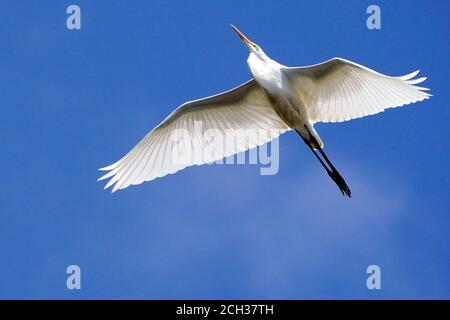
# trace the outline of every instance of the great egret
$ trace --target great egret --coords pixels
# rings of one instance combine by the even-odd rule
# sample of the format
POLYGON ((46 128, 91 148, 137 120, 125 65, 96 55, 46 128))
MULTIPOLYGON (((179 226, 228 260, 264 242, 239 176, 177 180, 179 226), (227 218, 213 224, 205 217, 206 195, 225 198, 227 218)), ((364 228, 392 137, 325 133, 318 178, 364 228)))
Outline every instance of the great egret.
POLYGON ((296 131, 317 158, 344 195, 351 197, 351 192, 345 181, 323 151, 324 144, 313 125, 318 122, 340 122, 375 114, 391 108, 405 105, 426 99, 432 95, 425 92, 427 88, 415 86, 424 81, 426 77, 416 78, 418 71, 399 77, 386 76, 356 63, 340 58, 335 58, 319 64, 305 67, 287 67, 269 58, 259 46, 250 40, 234 26, 230 25, 249 49, 248 64, 253 79, 231 90, 205 98, 184 103, 144 137, 136 146, 117 162, 100 170, 109 171, 98 180, 111 178, 104 189, 114 185, 112 192, 175 172, 191 165, 199 165, 226 157, 266 143, 281 134, 292 129, 296 131), (224 147, 221 138, 211 142, 216 152, 210 157, 196 157, 195 153, 201 152, 201 132, 196 132, 195 125, 198 121, 203 124, 204 130, 213 129, 216 133, 223 134, 227 131, 243 133, 239 129, 266 129, 266 135, 251 135, 247 137, 239 137, 236 145, 224 147), (173 160, 175 149, 180 147, 173 138, 173 133, 181 128, 190 135, 190 139, 181 141, 181 150, 195 155, 182 162, 173 160))

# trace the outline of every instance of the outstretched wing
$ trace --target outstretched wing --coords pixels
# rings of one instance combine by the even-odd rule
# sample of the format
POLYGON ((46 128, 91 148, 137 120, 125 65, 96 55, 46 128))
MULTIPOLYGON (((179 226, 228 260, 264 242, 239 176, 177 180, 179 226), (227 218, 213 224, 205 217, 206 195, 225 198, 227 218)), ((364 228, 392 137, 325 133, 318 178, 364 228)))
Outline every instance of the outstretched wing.
POLYGON ((294 83, 294 87, 305 103, 311 122, 340 122, 375 114, 383 111, 388 108, 392 108, 409 104, 429 98, 430 94, 423 92, 430 89, 416 86, 427 78, 415 78, 420 71, 417 71, 401 77, 390 77, 350 61, 339 58, 335 58, 320 64, 304 67, 285 68, 286 74, 294 83))
POLYGON ((238 87, 223 93, 209 97, 185 103, 170 114, 167 118, 151 131, 130 151, 122 159, 109 166, 99 170, 110 171, 103 176, 99 180, 110 178, 104 189, 114 185, 112 192, 137 184, 170 174, 189 166, 209 163, 263 144, 273 139, 289 129, 273 110, 264 90, 253 79, 238 87))

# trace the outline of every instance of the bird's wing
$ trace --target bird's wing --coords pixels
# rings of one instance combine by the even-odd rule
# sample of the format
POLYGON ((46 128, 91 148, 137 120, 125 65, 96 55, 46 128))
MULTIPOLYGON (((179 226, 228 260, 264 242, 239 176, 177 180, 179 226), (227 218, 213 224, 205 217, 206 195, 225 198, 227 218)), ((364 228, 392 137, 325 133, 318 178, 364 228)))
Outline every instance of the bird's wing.
POLYGON ((273 110, 264 90, 252 79, 238 87, 220 94, 205 98, 184 103, 144 137, 141 141, 120 160, 113 164, 99 170, 110 171, 98 180, 111 178, 104 189, 114 185, 112 192, 137 184, 170 174, 189 166, 209 163, 263 144, 271 140, 290 129, 278 116, 273 110))
POLYGON ((294 83, 294 88, 298 93, 305 103, 311 122, 340 122, 375 114, 383 111, 388 108, 392 108, 405 105, 426 99, 432 95, 423 92, 430 89, 416 86, 427 78, 415 78, 420 71, 417 71, 401 77, 390 77, 350 61, 339 58, 335 58, 323 63, 306 67, 285 68, 286 74, 294 83))

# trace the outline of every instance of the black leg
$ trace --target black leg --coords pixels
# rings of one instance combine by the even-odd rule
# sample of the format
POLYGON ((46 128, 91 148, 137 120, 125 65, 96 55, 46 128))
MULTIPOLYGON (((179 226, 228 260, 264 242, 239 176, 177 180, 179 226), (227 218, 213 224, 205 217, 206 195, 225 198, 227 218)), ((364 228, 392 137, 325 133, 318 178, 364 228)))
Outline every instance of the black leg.
POLYGON ((330 177, 340 189, 341 193, 345 196, 351 197, 351 191, 344 179, 333 165, 319 145, 315 138, 311 135, 311 143, 304 138, 298 131, 296 131, 300 136, 313 153, 318 160, 325 169, 330 177), (330 168, 329 169, 319 156, 314 148, 313 148, 312 144, 316 145, 320 153, 330 168))
POLYGON ((331 170, 325 165, 325 164, 311 145, 311 144, 299 134, 301 138, 302 138, 305 143, 310 149, 321 164, 330 175, 331 170))

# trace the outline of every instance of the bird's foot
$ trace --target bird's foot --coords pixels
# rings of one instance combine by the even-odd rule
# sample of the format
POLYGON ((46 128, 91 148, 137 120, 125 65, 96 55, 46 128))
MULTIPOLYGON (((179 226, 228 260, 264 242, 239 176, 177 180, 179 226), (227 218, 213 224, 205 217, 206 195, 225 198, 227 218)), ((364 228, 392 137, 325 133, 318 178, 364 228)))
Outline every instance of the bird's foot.
POLYGON ((328 171, 328 174, 331 178, 336 184, 339 188, 342 194, 345 196, 351 197, 351 191, 344 179, 336 169, 335 169, 331 171, 328 171))

